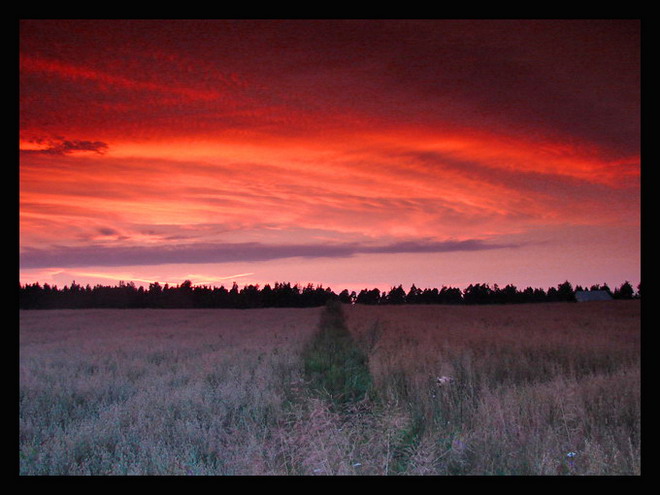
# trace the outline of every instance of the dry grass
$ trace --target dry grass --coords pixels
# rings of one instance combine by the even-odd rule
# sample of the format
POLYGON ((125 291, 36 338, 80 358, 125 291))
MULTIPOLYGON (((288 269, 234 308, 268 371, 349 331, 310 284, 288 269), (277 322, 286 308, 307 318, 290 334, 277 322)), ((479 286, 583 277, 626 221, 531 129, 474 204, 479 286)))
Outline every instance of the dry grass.
POLYGON ((373 333, 380 335, 370 355, 370 365, 376 387, 386 403, 403 404, 412 422, 410 437, 407 442, 408 456, 399 467, 402 473, 467 474, 475 475, 492 474, 640 474, 640 328, 639 301, 607 303, 456 307, 432 306, 378 308, 363 306, 348 307, 347 319, 358 340, 373 341, 373 333), (448 386, 438 387, 437 376, 449 376, 454 379, 448 386))
POLYGON ((261 449, 275 419, 282 415, 292 383, 300 376, 299 352, 302 345, 317 323, 319 310, 268 310, 254 311, 212 310, 109 310, 26 312, 21 314, 20 374, 20 467, 23 474, 254 474, 277 472, 263 457, 261 449))
POLYGON ((603 303, 505 306, 346 306, 342 309, 354 340, 367 355, 373 389, 368 397, 339 411, 306 386, 302 354, 317 330, 321 309, 195 310, 94 310, 28 311, 20 313, 20 474, 194 474, 201 475, 354 474, 527 475, 563 474, 640 475, 640 301, 616 301, 603 303), (450 384, 439 388, 437 376, 452 376, 450 384))

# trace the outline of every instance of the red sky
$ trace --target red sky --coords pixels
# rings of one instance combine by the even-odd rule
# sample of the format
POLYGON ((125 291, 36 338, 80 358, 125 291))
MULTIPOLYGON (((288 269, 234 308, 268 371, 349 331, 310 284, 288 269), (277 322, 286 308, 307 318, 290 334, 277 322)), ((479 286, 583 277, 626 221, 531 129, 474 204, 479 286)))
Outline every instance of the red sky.
POLYGON ((20 24, 20 282, 114 284, 122 281, 225 285, 287 281, 343 289, 459 286, 480 283, 548 288, 567 280, 578 285, 640 283, 640 23, 634 20, 482 21, 224 21, 24 20, 20 24))

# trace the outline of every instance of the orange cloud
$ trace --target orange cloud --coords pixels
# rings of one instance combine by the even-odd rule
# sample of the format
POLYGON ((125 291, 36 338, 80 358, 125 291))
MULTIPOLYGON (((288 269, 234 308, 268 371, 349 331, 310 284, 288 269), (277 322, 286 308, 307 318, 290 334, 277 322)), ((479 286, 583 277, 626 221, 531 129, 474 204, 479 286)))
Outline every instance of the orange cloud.
POLYGON ((540 148, 532 143, 501 141, 491 136, 413 134, 403 131, 384 134, 346 134, 344 139, 306 140, 225 141, 189 140, 139 143, 126 141, 113 143, 104 157, 61 157, 56 160, 26 156, 21 167, 22 226, 28 231, 36 227, 35 220, 68 218, 61 228, 78 230, 77 239, 89 241, 98 227, 109 224, 126 234, 119 240, 126 245, 163 241, 140 233, 133 225, 177 225, 202 241, 218 240, 222 235, 198 225, 222 225, 221 231, 249 230, 265 224, 286 229, 300 228, 357 233, 376 239, 387 237, 397 239, 432 238, 437 240, 483 238, 519 231, 531 225, 615 221, 613 206, 603 208, 604 202, 588 191, 595 187, 617 188, 636 173, 633 166, 617 169, 593 154, 582 154, 572 149, 540 148), (584 194, 559 200, 567 186, 584 194))
MULTIPOLYGON (((322 245, 398 246, 413 241, 432 245, 464 241, 496 244, 501 238, 559 226, 639 226, 638 82, 634 23, 516 21, 508 22, 379 22, 89 21, 35 20, 21 22, 20 85, 20 233, 22 250, 99 247, 99 253, 139 247, 178 248, 203 245, 317 246, 322 245)), ((251 268, 237 266, 224 273, 247 273, 251 268)))

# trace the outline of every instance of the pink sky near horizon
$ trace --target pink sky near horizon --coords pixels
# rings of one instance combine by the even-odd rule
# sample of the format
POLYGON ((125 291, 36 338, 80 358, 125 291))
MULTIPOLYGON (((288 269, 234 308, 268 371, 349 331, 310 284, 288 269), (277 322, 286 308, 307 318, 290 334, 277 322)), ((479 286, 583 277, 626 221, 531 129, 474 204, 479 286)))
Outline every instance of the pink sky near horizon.
POLYGON ((567 280, 580 285, 640 283, 640 218, 639 25, 638 21, 103 21, 23 20, 20 24, 20 164, 19 168, 20 282, 58 284, 171 283, 190 280, 197 285, 265 284, 279 281, 320 284, 338 290, 396 286, 441 287, 485 283, 548 288, 567 280))

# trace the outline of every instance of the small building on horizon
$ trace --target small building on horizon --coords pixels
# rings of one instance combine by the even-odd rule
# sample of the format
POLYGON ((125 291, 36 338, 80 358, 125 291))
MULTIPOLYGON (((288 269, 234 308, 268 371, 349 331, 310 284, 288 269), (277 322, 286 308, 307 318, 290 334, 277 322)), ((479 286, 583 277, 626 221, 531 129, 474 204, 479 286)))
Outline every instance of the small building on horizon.
POLYGON ((575 291, 575 298, 577 302, 605 301, 611 300, 613 299, 611 295, 608 291, 604 290, 594 290, 590 291, 575 291))

